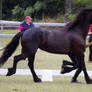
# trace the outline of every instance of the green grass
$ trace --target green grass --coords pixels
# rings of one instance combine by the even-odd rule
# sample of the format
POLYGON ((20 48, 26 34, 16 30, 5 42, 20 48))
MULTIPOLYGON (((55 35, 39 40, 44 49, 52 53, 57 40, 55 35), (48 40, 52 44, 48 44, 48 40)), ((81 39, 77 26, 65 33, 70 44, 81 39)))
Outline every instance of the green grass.
MULTIPOLYGON (((3 47, 7 46, 5 45, 9 43, 9 41, 13 38, 11 37, 3 37, 3 47)), ((3 33, 6 34, 15 34, 19 31, 17 30, 4 30, 3 33)), ((0 40, 1 42, 1 38, 0 36, 0 40)), ((0 41, 0 45, 1 47, 1 43, 0 41)))
POLYGON ((17 30, 19 29, 6 29, 8 30, 4 30, 3 33, 8 34, 15 34, 20 31, 17 30))
POLYGON ((34 83, 31 76, 11 76, 13 77, 0 76, 0 92, 90 92, 92 88, 92 85, 86 85, 86 83, 85 83, 83 78, 81 77, 79 77, 79 80, 83 83, 81 84, 76 84, 70 83, 71 77, 58 77, 54 76, 54 81, 52 82, 46 82, 38 83, 34 83))

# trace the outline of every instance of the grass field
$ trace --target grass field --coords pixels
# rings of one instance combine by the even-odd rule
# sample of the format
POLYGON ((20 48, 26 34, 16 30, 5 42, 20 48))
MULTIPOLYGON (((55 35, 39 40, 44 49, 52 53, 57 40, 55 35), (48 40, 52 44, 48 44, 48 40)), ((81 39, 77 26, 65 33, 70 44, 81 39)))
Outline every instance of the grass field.
MULTIPOLYGON (((86 85, 84 78, 85 77, 79 77, 79 80, 82 81, 82 84, 74 84, 70 83, 72 77, 68 77, 54 76, 54 81, 52 82, 35 83, 34 84, 32 77, 33 76, 20 76, 14 75, 10 77, 2 76, 0 76, 0 92, 90 92, 92 88, 92 85, 86 85)), ((38 69, 60 69, 61 67, 62 61, 63 59, 70 60, 68 56, 64 55, 58 55, 49 53, 39 50, 36 55, 35 62, 35 68, 38 69)), ((13 60, 13 56, 19 54, 21 51, 21 46, 19 46, 15 52, 9 59, 2 68, 7 68, 12 66, 13 60)), ((85 54, 85 62, 88 70, 92 70, 92 64, 90 63, 88 63, 88 56, 89 52, 87 48, 85 54)), ((20 61, 18 65, 18 68, 25 69, 27 69, 28 68, 27 63, 28 63, 26 59, 25 61, 20 61)), ((17 30, 5 30, 4 33, 16 33, 19 31, 17 30)), ((6 44, 12 39, 10 38, 5 38, 3 39, 4 43, 3 41, 4 46, 6 46, 6 44)), ((2 51, 0 51, 0 56, 2 53, 2 51)))
POLYGON ((86 85, 82 77, 78 78, 82 81, 82 84, 76 84, 70 83, 71 77, 54 77, 54 81, 52 82, 35 83, 32 81, 32 77, 28 76, 14 76, 10 77, 0 76, 0 92, 91 92, 92 88, 92 85, 86 85))

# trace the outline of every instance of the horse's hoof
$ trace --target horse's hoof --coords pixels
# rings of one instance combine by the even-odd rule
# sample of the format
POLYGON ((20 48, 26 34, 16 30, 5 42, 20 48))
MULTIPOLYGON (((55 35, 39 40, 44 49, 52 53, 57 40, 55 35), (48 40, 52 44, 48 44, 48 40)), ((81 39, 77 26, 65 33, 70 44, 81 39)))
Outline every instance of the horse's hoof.
POLYGON ((8 68, 8 74, 7 72, 6 76, 10 76, 16 73, 16 71, 14 69, 10 68, 8 68))
POLYGON ((71 83, 77 83, 81 84, 81 82, 77 80, 74 80, 72 79, 71 83))
POLYGON ((38 78, 34 80, 35 83, 39 83, 42 82, 40 78, 38 78))
POLYGON ((67 62, 70 62, 66 60, 63 60, 62 66, 63 65, 67 65, 67 62))
POLYGON ((66 73, 65 68, 65 66, 63 64, 61 68, 62 68, 62 69, 60 73, 63 74, 65 74, 66 73))
POLYGON ((66 73, 63 68, 60 73, 61 74, 65 74, 66 73))
POLYGON ((92 80, 91 79, 87 82, 85 83, 89 84, 92 84, 92 80))

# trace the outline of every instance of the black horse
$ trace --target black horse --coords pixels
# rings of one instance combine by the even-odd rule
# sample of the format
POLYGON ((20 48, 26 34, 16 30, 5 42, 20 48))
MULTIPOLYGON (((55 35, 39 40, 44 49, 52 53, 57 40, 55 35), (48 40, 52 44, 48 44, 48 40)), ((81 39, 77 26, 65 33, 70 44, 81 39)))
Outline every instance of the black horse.
POLYGON ((60 54, 66 54, 71 58, 72 62, 63 62, 63 68, 62 73, 69 72, 75 69, 77 69, 77 70, 72 80, 72 82, 77 82, 77 78, 81 71, 83 70, 86 82, 86 83, 91 84, 92 84, 92 80, 89 77, 86 69, 84 60, 85 44, 86 36, 87 36, 90 24, 92 24, 92 9, 85 9, 81 11, 80 12, 76 18, 65 26, 64 28, 58 29, 53 29, 37 28, 30 29, 25 31, 24 33, 22 32, 17 33, 10 43, 7 45, 2 55, 1 56, 0 61, 0 65, 3 65, 13 53, 16 49, 19 43, 20 37, 21 39, 21 43, 22 47, 21 54, 14 57, 14 60, 13 67, 8 69, 7 77, 8 76, 15 74, 18 61, 28 58, 28 65, 32 73, 34 81, 37 82, 41 82, 41 81, 36 74, 34 70, 34 63, 35 55, 37 51, 38 47, 39 48, 43 50, 51 53, 60 54), (68 64, 73 66, 71 68, 66 66, 68 64))

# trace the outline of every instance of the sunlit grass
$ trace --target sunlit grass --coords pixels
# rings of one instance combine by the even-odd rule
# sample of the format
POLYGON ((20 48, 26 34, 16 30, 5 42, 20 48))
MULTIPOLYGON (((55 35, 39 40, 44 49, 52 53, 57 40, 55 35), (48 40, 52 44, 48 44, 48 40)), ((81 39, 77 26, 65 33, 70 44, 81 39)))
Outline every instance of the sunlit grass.
POLYGON ((92 85, 87 85, 85 82, 83 77, 79 77, 79 80, 83 83, 79 84, 74 84, 69 81, 71 81, 71 77, 58 77, 54 76, 54 81, 52 82, 46 82, 38 83, 34 83, 32 77, 30 76, 14 76, 8 77, 4 76, 0 76, 0 92, 90 92, 92 88, 92 85))

